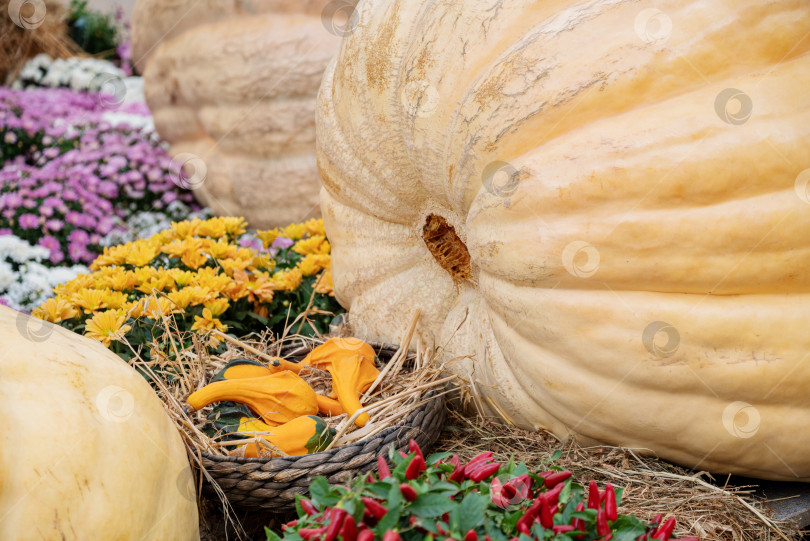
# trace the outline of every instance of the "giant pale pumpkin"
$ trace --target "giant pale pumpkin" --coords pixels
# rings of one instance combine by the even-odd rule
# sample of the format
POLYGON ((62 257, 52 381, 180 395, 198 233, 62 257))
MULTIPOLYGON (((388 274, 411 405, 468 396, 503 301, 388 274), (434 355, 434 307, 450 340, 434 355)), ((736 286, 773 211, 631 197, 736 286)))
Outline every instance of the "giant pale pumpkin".
POLYGON ((318 214, 318 181, 314 142, 315 97, 325 66, 338 48, 343 12, 323 21, 321 14, 331 15, 327 0, 262 0, 250 3, 229 3, 189 0, 138 0, 133 17, 133 55, 144 70, 146 100, 153 113, 158 133, 171 144, 171 155, 184 165, 197 198, 219 215, 243 215, 255 228, 284 225, 318 214))
POLYGON ((157 540, 199 541, 197 505, 192 476, 182 438, 145 379, 100 343, 54 325, 0 306, 0 409, 3 418, 0 434, 0 540, 78 539, 157 540))
POLYGON ((472 378, 490 410, 521 426, 548 428, 559 436, 640 448, 692 467, 778 479, 810 479, 810 331, 810 198, 807 193, 810 163, 810 7, 806 0, 644 1, 488 1, 365 0, 357 7, 358 24, 325 74, 318 103, 318 159, 323 183, 322 210, 332 247, 334 290, 368 340, 396 341, 408 314, 421 310, 419 336, 444 348, 447 356, 473 356, 454 365, 472 378))

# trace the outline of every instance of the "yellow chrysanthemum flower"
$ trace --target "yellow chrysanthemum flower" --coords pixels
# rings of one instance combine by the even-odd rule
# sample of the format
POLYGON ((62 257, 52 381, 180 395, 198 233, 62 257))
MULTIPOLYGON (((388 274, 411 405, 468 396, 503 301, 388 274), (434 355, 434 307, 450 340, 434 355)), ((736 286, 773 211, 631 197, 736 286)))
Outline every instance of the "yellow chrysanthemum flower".
POLYGON ((324 224, 322 219, 316 219, 314 218, 307 221, 303 224, 307 232, 311 235, 318 235, 325 236, 325 231, 324 224))
POLYGON ((298 240, 306 234, 306 226, 303 224, 291 224, 279 231, 279 236, 290 238, 292 240, 298 240))
POLYGON ((243 271, 249 267, 253 263, 249 260, 235 259, 225 259, 218 262, 223 270, 228 276, 233 276, 236 271, 243 271))
POLYGON ((329 268, 331 264, 331 260, 330 255, 312 254, 306 256, 299 262, 298 266, 304 276, 310 276, 319 272, 325 268, 329 268))
POLYGON ((276 289, 290 291, 296 290, 299 286, 303 277, 300 268, 297 267, 287 271, 280 271, 274 274, 272 278, 272 282, 276 289))
POLYGON ((121 309, 128 299, 128 295, 125 293, 117 291, 107 291, 103 296, 103 301, 106 307, 110 309, 121 309))
POLYGON ((319 278, 315 284, 314 289, 317 293, 329 295, 334 296, 331 270, 326 270, 319 278))
POLYGON ((133 243, 126 243, 127 248, 124 263, 138 267, 147 266, 160 252, 160 244, 150 240, 140 240, 133 243))
POLYGON ((161 296, 153 296, 141 298, 136 305, 130 310, 130 316, 134 318, 140 318, 145 317, 157 320, 162 318, 162 316, 166 316, 183 311, 168 298, 161 296))
POLYGON ((208 220, 202 221, 197 225, 196 231, 196 235, 207 237, 216 238, 223 237, 226 233, 226 228, 225 224, 221 218, 216 217, 208 220))
MULTIPOLYGON (((213 330, 217 330, 221 332, 226 332, 228 327, 218 319, 214 317, 210 309, 204 307, 202 316, 195 316, 195 321, 190 330, 196 331, 200 334, 205 334, 213 330)), ((215 346, 221 341, 215 336, 209 336, 209 345, 215 346)))
POLYGON ((237 237, 245 233, 246 229, 247 223, 243 217, 220 217, 224 225, 226 233, 232 237, 237 237))
POLYGON ((66 299, 59 297, 54 297, 47 300, 37 307, 32 310, 32 316, 40 319, 54 323, 58 323, 64 320, 71 319, 79 316, 80 312, 74 308, 72 304, 66 299))
POLYGON ((208 301, 204 303, 204 308, 209 309, 214 317, 218 317, 224 313, 230 306, 228 299, 219 297, 208 301))
POLYGON ((316 235, 309 238, 298 241, 293 247, 293 251, 302 255, 317 254, 321 254, 325 255, 330 253, 330 245, 323 235, 316 235))
POLYGON ((96 339, 109 348, 112 340, 122 340, 124 335, 129 331, 131 327, 124 324, 127 316, 118 310, 108 310, 95 314, 87 323, 85 329, 85 336, 96 339))
POLYGON ((262 255, 255 255, 250 263, 249 270, 259 270, 257 269, 273 270, 275 267, 275 261, 270 259, 269 255, 264 254, 262 255))
POLYGON ((191 221, 184 221, 172 223, 171 228, 175 238, 182 240, 183 239, 194 236, 196 233, 196 228, 200 221, 198 218, 191 221))
POLYGON ((53 288, 54 293, 66 297, 70 297, 81 290, 90 289, 95 289, 95 279, 93 274, 79 274, 78 276, 69 282, 53 288))
POLYGON ((192 284, 195 279, 197 274, 191 271, 187 271, 179 269, 173 268, 169 270, 178 287, 184 287, 192 284))
POLYGON ((71 299, 72 305, 82 308, 85 313, 92 313, 102 308, 106 308, 105 297, 108 292, 107 290, 91 289, 84 289, 74 294, 71 299))
POLYGON ((217 241, 210 244, 208 250, 211 256, 217 259, 225 259, 234 257, 238 251, 238 247, 228 242, 226 239, 222 238, 217 241))
POLYGON ((275 228, 271 230, 257 230, 256 235, 259 239, 263 242, 264 248, 270 247, 275 240, 279 235, 279 231, 278 228, 275 228))

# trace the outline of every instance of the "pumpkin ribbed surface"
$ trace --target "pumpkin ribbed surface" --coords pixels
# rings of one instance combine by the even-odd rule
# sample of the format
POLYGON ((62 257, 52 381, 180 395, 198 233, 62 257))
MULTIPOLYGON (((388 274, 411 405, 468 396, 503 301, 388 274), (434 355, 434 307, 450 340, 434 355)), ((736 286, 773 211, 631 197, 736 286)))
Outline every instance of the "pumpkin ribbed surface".
POLYGON ((409 312, 422 311, 418 336, 444 348, 448 356, 473 356, 455 363, 455 370, 471 375, 489 407, 516 425, 548 428, 557 435, 640 448, 692 467, 778 479, 810 479, 807 388, 810 383, 810 198, 807 193, 810 163, 810 5, 803 1, 661 1, 446 2, 366 0, 357 7, 357 25, 326 72, 318 103, 318 156, 323 188, 321 205, 332 248, 334 289, 367 340, 396 341, 409 312))

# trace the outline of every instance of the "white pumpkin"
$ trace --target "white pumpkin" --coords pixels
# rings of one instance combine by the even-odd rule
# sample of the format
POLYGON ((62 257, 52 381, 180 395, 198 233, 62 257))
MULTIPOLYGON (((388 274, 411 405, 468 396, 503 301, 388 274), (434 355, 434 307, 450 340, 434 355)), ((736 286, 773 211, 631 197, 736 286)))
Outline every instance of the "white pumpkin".
POLYGON ((52 539, 199 541, 198 514, 192 476, 183 442, 162 404, 143 377, 100 343, 56 326, 0 306, 0 409, 3 413, 3 429, 0 433, 0 539, 11 541, 52 539))
POLYGON ((556 435, 634 447, 692 467, 777 479, 810 479, 810 331, 810 196, 810 39, 810 4, 805 0, 664 1, 364 0, 357 6, 358 23, 325 75, 319 96, 317 138, 324 220, 332 248, 334 289, 367 339, 396 341, 410 313, 421 310, 420 337, 444 348, 448 356, 472 356, 455 369, 472 378, 488 406, 516 425, 551 429, 556 435))

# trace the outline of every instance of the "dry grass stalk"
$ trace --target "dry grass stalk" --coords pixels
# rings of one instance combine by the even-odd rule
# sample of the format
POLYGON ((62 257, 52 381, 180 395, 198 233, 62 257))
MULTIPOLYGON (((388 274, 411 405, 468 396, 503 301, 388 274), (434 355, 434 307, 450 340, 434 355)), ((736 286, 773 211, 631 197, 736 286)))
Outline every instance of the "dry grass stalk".
MULTIPOLYGON (((68 35, 66 22, 67 12, 65 4, 54 0, 45 0, 45 17, 41 25, 35 28, 25 29, 15 24, 8 12, 10 6, 9 0, 3 0, 0 4, 1 13, 0 20, 0 81, 9 84, 15 79, 27 60, 42 52, 54 58, 64 58, 82 55, 82 51, 71 39, 68 35)), ((32 13, 23 12, 23 15, 32 16, 32 13)), ((28 10, 33 5, 29 3, 28 10)))

